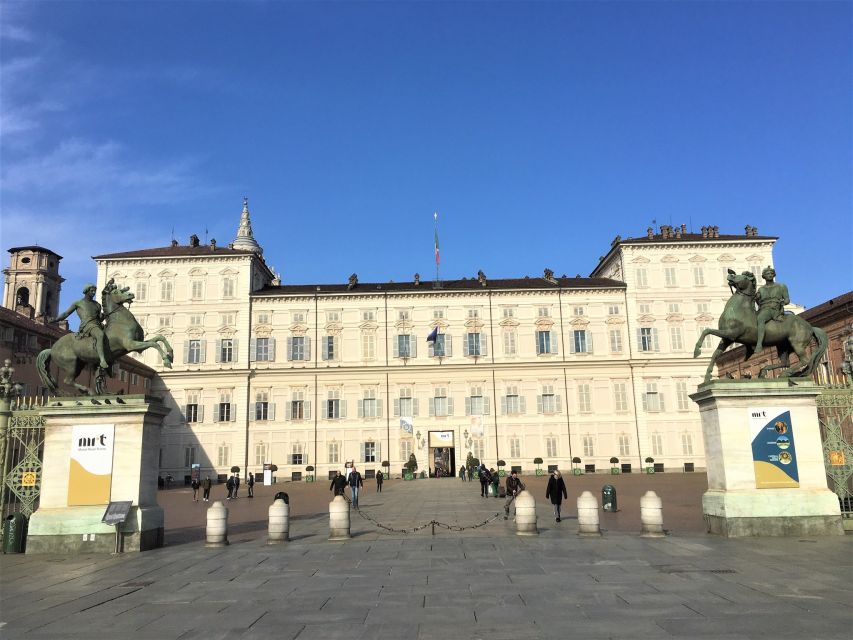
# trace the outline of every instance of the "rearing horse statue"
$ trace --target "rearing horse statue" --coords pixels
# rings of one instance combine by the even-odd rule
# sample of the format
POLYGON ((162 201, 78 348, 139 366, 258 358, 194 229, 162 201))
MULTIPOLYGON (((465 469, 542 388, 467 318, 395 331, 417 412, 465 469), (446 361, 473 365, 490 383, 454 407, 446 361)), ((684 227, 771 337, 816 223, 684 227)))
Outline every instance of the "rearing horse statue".
MULTIPOLYGON (((729 268, 727 280, 734 293, 726 304, 718 323, 718 329, 704 329, 695 346, 694 357, 701 355, 702 343, 708 334, 720 337, 720 342, 713 354, 705 375, 705 382, 710 381, 717 358, 732 344, 739 343, 746 347, 745 361, 752 357, 757 341, 757 314, 754 301, 757 289, 755 276, 749 271, 738 274, 729 268)), ((798 315, 786 314, 779 320, 768 321, 764 342, 765 346, 775 346, 780 360, 779 364, 765 366, 760 370, 759 377, 765 377, 769 370, 785 367, 784 377, 810 376, 829 346, 826 331, 812 326, 798 315), (817 345, 810 357, 805 351, 814 337, 817 345), (800 361, 794 366, 789 366, 789 356, 793 351, 800 361)))
MULTIPOLYGON (((111 278, 102 291, 103 315, 106 320, 104 334, 108 347, 105 354, 107 363, 111 365, 122 356, 132 352, 140 352, 152 347, 158 350, 166 367, 171 368, 173 349, 162 335, 154 335, 145 341, 143 329, 131 312, 123 305, 133 302, 134 295, 127 287, 119 288, 111 278)), ((67 334, 60 338, 52 347, 39 353, 37 357, 37 368, 43 384, 54 394, 58 393, 58 384, 50 374, 49 367, 52 360, 57 364, 58 368, 66 372, 64 383, 74 386, 78 391, 92 395, 104 393, 107 371, 99 367, 100 361, 93 338, 79 338, 74 334, 67 334), (95 391, 76 383, 76 379, 87 365, 96 371, 95 391)))

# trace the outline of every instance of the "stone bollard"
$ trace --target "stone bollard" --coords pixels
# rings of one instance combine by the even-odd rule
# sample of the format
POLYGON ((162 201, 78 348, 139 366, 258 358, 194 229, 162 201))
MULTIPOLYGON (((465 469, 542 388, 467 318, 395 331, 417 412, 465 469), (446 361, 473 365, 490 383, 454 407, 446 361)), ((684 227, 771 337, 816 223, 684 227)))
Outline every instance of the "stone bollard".
POLYGON ((647 491, 640 501, 641 515, 641 537, 664 537, 662 510, 662 500, 654 491, 647 491))
POLYGON ((535 499, 530 492, 523 490, 516 496, 515 500, 517 535, 538 535, 535 499))
POLYGON ((599 523, 599 512, 598 503, 594 495, 589 491, 584 491, 578 498, 577 502, 578 516, 578 535, 586 537, 596 537, 601 535, 599 523))
POLYGON ((287 541, 289 540, 289 504, 285 503, 283 499, 276 499, 269 508, 268 513, 269 520, 268 529, 268 544, 274 544, 287 541))
POLYGON ((206 541, 206 547, 221 547, 229 544, 227 537, 227 530, 228 510, 221 501, 215 501, 210 507, 207 512, 206 541))
POLYGON ((350 539, 350 512, 348 504, 344 497, 339 495, 334 497, 329 506, 329 516, 330 532, 329 541, 350 539))

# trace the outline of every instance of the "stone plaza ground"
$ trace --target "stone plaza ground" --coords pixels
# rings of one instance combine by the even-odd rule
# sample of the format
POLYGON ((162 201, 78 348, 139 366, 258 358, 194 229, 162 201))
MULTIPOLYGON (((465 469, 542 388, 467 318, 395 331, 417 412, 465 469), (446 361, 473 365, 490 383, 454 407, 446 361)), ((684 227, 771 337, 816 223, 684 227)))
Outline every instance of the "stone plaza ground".
MULTIPOLYGON (((524 478, 536 498, 540 536, 520 537, 502 515, 481 527, 458 531, 428 526, 415 533, 393 533, 377 527, 368 517, 394 529, 409 529, 434 520, 458 527, 479 524, 502 512, 503 500, 479 498, 479 484, 448 480, 389 481, 380 495, 370 482, 360 501, 364 517, 352 511, 352 540, 328 542, 328 482, 257 487, 255 498, 229 501, 231 546, 214 550, 203 547, 204 503, 193 503, 187 489, 160 492, 168 526, 165 548, 139 554, 60 556, 7 555, 1 558, 0 638, 45 639, 109 637, 165 639, 272 638, 282 639, 431 638, 535 639, 540 638, 849 638, 853 622, 853 548, 850 537, 725 539, 704 534, 700 502, 705 483, 703 474, 632 475, 567 477, 569 492, 562 523, 556 524, 544 496, 544 478, 524 478), (601 486, 609 481, 617 487, 621 512, 602 515, 603 538, 578 539, 575 502, 580 491, 590 489, 600 498, 601 486), (265 544, 266 511, 275 490, 289 491, 292 507, 291 542, 274 546, 265 544), (650 488, 663 497, 666 538, 639 538, 639 496, 650 488)), ((212 497, 222 499, 223 488, 217 486, 212 497)))

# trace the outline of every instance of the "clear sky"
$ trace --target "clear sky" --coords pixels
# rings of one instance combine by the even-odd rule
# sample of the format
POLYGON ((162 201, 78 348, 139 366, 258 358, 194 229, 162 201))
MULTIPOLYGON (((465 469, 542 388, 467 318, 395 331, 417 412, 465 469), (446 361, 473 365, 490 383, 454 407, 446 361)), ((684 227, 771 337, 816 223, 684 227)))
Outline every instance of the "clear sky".
POLYGON ((184 244, 192 232, 227 245, 235 236, 243 195, 249 196, 254 229, 268 260, 288 283, 344 282, 352 271, 364 282, 433 277, 433 211, 438 209, 443 277, 524 277, 551 267, 557 274, 588 275, 615 235, 640 236, 650 224, 718 225, 722 233, 742 233, 746 223, 781 238, 774 253, 780 281, 788 283, 793 300, 809 307, 852 288, 853 3, 849 2, 122 2, 4 2, 0 7, 0 123, 2 247, 39 243, 65 256, 63 305, 77 298, 82 283, 95 277, 92 255, 168 244, 173 233, 184 244))

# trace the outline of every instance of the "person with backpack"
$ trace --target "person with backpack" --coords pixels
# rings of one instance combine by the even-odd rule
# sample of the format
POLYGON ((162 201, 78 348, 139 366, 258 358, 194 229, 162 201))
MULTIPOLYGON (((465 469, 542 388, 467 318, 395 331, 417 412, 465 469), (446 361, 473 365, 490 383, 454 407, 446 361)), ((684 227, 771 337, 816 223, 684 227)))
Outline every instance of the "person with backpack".
POLYGON ((363 480, 361 475, 354 466, 353 466, 349 475, 348 481, 351 493, 351 501, 354 508, 358 509, 359 507, 358 500, 359 488, 363 486, 363 480))
POLYGON ((485 464, 480 466, 478 475, 481 487, 481 497, 487 497, 488 493, 488 489, 487 488, 491 481, 488 470, 485 468, 485 464))
POLYGON ((253 498, 253 489, 255 482, 254 474, 250 472, 248 476, 246 484, 247 484, 247 491, 248 493, 247 498, 253 498))

